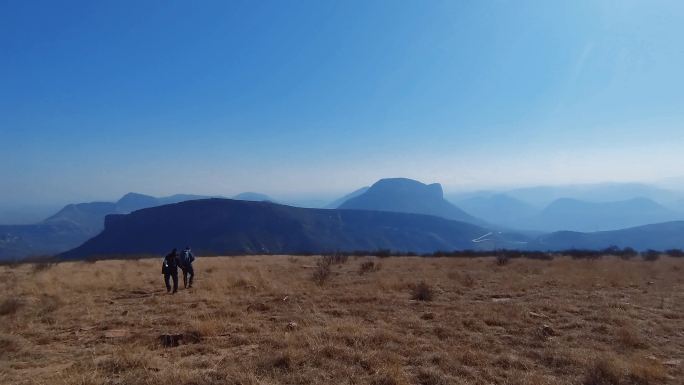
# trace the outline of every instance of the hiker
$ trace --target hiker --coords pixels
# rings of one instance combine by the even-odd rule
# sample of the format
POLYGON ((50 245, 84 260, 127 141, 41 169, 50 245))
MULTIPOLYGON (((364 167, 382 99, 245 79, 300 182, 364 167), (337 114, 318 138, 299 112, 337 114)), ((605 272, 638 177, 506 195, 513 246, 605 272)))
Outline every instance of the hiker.
POLYGON ((181 259, 181 267, 183 271, 183 279, 185 288, 192 288, 192 286, 194 275, 194 270, 192 264, 195 259, 193 255, 189 246, 187 246, 183 252, 181 259))
POLYGON ((164 257, 162 267, 162 272, 167 290, 167 293, 171 292, 171 288, 169 278, 173 278, 173 294, 177 293, 178 285, 178 270, 177 270, 179 263, 178 256, 176 247, 171 252, 164 257))

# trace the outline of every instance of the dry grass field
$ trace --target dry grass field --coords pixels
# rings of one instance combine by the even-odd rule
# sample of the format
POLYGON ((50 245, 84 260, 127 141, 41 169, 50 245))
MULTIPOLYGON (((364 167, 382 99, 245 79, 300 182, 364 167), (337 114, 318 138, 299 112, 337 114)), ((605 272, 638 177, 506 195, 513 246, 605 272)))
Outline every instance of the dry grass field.
POLYGON ((530 385, 557 384, 617 385, 630 384, 684 384, 684 259, 661 258, 654 262, 608 258, 597 260, 556 259, 552 261, 516 259, 500 267, 493 258, 354 258, 331 266, 330 276, 321 275, 315 257, 254 256, 242 257, 199 258, 195 264, 196 287, 168 296, 162 282, 159 259, 61 263, 53 266, 25 265, 0 267, 0 384, 169 384, 188 385, 221 384, 523 384, 530 385), (159 335, 183 335, 178 347, 163 347, 159 335))

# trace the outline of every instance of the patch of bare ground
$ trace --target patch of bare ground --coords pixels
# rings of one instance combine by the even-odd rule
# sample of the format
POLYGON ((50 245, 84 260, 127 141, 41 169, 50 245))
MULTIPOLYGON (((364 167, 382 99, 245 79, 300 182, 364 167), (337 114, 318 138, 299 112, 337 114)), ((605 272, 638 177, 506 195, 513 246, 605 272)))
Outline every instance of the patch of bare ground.
POLYGON ((382 258, 382 270, 373 256, 364 258, 251 256, 245 257, 200 258, 196 263, 196 287, 171 295, 165 294, 158 259, 59 263, 43 269, 30 264, 0 268, 0 342, 0 384, 176 384, 183 385, 236 384, 518 384, 523 385, 566 384, 590 385, 681 384, 684 377, 684 259, 662 258, 654 262, 608 258, 587 261, 558 258, 552 261, 515 259, 501 265, 495 258, 382 258))

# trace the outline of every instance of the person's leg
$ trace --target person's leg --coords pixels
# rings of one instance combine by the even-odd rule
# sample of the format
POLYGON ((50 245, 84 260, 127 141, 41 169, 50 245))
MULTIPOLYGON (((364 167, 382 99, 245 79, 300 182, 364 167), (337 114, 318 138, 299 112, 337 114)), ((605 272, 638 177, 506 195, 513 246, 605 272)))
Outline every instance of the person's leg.
POLYGON ((183 278, 184 288, 187 288, 188 286, 188 272, 187 268, 183 268, 182 270, 183 274, 183 278))
POLYGON ((173 293, 176 293, 178 289, 178 274, 177 272, 172 274, 173 282, 173 293))
POLYGON ((194 275, 194 269, 192 265, 190 265, 187 269, 188 275, 189 273, 188 284, 189 282, 188 287, 192 287, 194 275))
POLYGON ((169 281, 170 275, 169 273, 165 273, 164 275, 164 279, 167 291, 168 292, 172 291, 171 290, 170 282, 169 281))

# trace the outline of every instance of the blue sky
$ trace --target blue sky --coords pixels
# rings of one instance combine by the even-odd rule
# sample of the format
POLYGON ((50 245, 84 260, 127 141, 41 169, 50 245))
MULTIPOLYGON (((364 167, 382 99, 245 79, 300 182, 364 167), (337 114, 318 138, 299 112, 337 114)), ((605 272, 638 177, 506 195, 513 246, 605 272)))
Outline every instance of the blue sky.
POLYGON ((278 196, 339 194, 391 175, 442 183, 449 189, 607 181, 650 181, 684 174, 684 75, 684 23, 684 2, 678 1, 385 1, 82 1, 0 1, 0 152, 1 202, 33 203, 111 199, 131 190, 163 196, 179 192, 229 195, 244 191, 258 191, 278 196))

